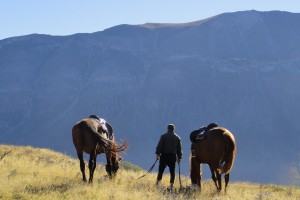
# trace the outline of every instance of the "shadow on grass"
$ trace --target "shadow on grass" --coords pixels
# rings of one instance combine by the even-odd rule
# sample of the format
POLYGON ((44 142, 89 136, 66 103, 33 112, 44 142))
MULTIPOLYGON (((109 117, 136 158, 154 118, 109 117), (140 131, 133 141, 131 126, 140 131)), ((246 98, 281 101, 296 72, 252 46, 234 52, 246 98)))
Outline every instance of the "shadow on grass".
POLYGON ((58 192, 62 193, 67 191, 74 186, 71 184, 65 183, 61 183, 59 184, 52 184, 45 186, 34 186, 30 184, 25 187, 25 191, 31 194, 39 194, 44 193, 42 194, 53 192, 58 192))

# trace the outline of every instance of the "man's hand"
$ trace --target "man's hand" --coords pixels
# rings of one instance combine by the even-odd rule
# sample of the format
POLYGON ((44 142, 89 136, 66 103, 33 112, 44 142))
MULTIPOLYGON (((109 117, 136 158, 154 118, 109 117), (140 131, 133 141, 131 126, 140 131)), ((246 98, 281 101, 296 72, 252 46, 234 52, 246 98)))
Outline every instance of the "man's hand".
POLYGON ((181 159, 177 159, 178 165, 181 161, 181 159))
POLYGON ((160 160, 160 155, 158 153, 156 156, 157 161, 158 160, 160 160))

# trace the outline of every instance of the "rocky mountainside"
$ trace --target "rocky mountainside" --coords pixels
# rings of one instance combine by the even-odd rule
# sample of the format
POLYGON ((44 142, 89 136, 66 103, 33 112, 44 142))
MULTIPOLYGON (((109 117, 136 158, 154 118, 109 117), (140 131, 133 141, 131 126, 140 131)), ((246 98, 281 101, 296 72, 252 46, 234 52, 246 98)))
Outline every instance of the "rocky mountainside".
MULTIPOLYGON (((215 122, 229 129, 235 135, 237 142, 237 155, 231 178, 236 180, 299 185, 300 163, 299 133, 300 93, 298 88, 300 84, 300 14, 275 11, 270 12, 245 11, 223 14, 199 21, 183 24, 161 24, 149 23, 141 25, 121 25, 91 34, 77 34, 69 36, 53 36, 36 34, 0 40, 0 143, 28 145, 51 148, 68 154, 76 155, 71 138, 71 128, 78 121, 92 114, 96 114, 104 118, 113 125, 117 140, 126 139, 130 147, 124 158, 145 168, 149 167, 154 161, 154 151, 160 135, 164 133, 168 123, 175 123, 176 131, 182 138, 184 150, 183 171, 188 175, 189 168, 188 159, 190 146, 189 135, 191 131, 211 122, 215 122)), ((204 177, 211 177, 205 166, 204 177)))

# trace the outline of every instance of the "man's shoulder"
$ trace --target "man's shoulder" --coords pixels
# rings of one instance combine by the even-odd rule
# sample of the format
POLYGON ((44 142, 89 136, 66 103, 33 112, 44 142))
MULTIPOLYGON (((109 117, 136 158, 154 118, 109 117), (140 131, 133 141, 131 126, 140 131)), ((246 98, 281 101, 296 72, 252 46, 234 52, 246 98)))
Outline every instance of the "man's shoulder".
POLYGON ((169 132, 162 134, 161 137, 166 137, 168 133, 169 132))
POLYGON ((174 133, 175 136, 180 140, 181 140, 180 136, 178 134, 174 133))
POLYGON ((167 132, 161 135, 162 138, 166 137, 170 138, 168 137, 175 137, 179 139, 180 140, 181 140, 180 136, 174 132, 167 132))

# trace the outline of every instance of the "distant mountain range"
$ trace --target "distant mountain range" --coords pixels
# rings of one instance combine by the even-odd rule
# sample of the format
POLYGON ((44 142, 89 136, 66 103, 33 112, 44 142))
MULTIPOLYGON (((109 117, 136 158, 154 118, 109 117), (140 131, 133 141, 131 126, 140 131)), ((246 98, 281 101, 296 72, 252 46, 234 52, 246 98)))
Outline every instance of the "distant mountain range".
MULTIPOLYGON (((261 12, 255 10, 221 14, 204 20, 182 24, 167 24, 149 23, 141 25, 120 25, 99 32, 66 36, 55 36, 34 34, 0 40, 0 143, 30 145, 37 147, 45 147, 75 155, 75 151, 71 138, 71 128, 78 121, 92 114, 96 114, 104 118, 113 125, 117 140, 126 139, 130 148, 124 158, 147 169, 155 160, 154 151, 160 135, 164 133, 168 123, 175 123, 176 132, 181 136, 184 148, 183 171, 188 175, 189 167, 188 159, 190 146, 189 135, 191 131, 211 122, 215 122, 227 128, 235 135, 237 142, 237 155, 232 174, 234 180, 300 185, 300 128, 299 123, 300 103, 300 14, 279 11, 261 12)), ((210 178, 208 168, 204 167, 204 178, 210 178)))

